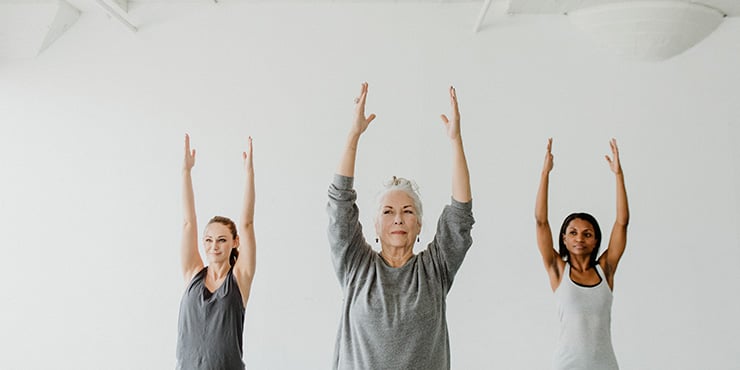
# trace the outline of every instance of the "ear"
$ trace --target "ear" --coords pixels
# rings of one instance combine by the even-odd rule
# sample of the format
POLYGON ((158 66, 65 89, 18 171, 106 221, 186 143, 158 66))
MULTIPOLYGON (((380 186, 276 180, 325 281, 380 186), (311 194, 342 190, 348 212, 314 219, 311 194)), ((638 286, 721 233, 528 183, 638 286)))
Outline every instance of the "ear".
POLYGON ((240 245, 240 240, 238 234, 234 240, 234 248, 237 248, 238 249, 240 245))

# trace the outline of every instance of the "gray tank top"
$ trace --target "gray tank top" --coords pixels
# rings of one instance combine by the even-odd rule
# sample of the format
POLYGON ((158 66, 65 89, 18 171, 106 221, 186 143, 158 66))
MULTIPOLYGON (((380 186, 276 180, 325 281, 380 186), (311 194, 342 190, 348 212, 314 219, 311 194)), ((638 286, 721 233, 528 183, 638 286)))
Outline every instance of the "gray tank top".
POLYGON ((219 369, 228 370, 235 369, 242 370, 246 367, 242 361, 242 340, 244 317, 245 312, 240 291, 236 280, 230 269, 221 286, 215 292, 210 292, 205 285, 207 266, 200 271, 196 274, 186 289, 181 301, 178 324, 178 338, 176 354, 178 370, 210 370, 219 369))
POLYGON ((612 294, 600 265, 595 265, 596 271, 601 279, 600 283, 592 287, 587 287, 574 283, 570 276, 570 263, 566 263, 563 276, 560 284, 555 293, 560 321, 560 333, 553 361, 553 370, 618 370, 618 365, 612 345, 610 328, 611 320, 612 294))

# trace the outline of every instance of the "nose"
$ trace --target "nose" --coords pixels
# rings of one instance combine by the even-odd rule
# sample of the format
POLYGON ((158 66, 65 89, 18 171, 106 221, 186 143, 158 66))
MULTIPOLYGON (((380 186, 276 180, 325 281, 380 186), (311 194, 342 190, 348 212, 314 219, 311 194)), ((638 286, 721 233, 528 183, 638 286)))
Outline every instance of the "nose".
POLYGON ((398 225, 403 224, 403 220, 401 216, 402 215, 396 215, 394 219, 394 224, 398 225))

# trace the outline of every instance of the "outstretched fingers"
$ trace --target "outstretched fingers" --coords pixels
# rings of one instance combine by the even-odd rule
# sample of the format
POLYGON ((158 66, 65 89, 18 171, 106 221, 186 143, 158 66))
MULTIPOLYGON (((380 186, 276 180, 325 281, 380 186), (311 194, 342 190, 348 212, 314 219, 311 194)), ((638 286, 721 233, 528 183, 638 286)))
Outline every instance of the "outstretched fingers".
POLYGON ((456 92, 455 88, 451 85, 449 89, 450 95, 450 97, 451 105, 453 109, 455 116, 459 117, 459 110, 456 92))
POLYGON ((190 139, 189 134, 185 133, 184 154, 184 169, 191 169, 194 165, 196 152, 195 149, 191 149, 190 144, 190 139))
POLYGON ((548 138, 547 148, 544 161, 543 167, 543 171, 548 172, 552 171, 553 165, 552 144, 552 138, 548 138))
POLYGON ((619 152, 617 144, 616 139, 612 138, 609 143, 610 143, 610 147, 612 152, 612 156, 604 155, 609 165, 611 170, 615 173, 621 173, 621 167, 619 159, 619 152))
POLYGON ((450 117, 444 114, 441 114, 440 117, 449 137, 454 140, 460 137, 460 118, 459 109, 455 87, 450 86, 449 91, 450 101, 452 112, 450 117))
POLYGON ((359 96, 354 99, 355 107, 355 129, 359 134, 363 133, 371 122, 376 118, 376 114, 371 114, 368 116, 366 116, 365 111, 365 107, 367 98, 368 90, 368 83, 363 81, 361 88, 359 96))

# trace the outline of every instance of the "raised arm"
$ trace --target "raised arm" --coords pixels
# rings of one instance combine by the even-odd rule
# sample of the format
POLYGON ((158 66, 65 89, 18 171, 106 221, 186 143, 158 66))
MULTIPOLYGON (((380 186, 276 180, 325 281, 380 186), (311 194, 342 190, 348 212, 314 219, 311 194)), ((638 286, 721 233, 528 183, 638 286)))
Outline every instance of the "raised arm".
POLYGON ((362 84, 360 96, 355 99, 355 112, 353 125, 348 135, 344 150, 341 156, 340 163, 337 170, 337 174, 348 177, 354 177, 355 166, 358 143, 361 135, 375 118, 376 114, 365 115, 365 107, 368 88, 367 81, 362 84))
POLYGON ((459 108, 455 88, 450 86, 449 90, 452 113, 450 119, 442 113, 441 118, 451 142, 452 146, 452 196, 457 202, 466 203, 472 200, 469 171, 465 155, 461 136, 459 108))
POLYGON ((242 153, 245 172, 245 181, 243 207, 239 223, 238 225, 240 238, 239 249, 239 254, 233 270, 238 282, 244 306, 246 306, 249 296, 256 266, 256 244, 253 220, 254 216, 255 192, 254 185, 253 153, 252 138, 249 137, 247 151, 242 153))
POLYGON ((627 228, 629 221, 629 210, 623 173, 619 157, 619 153, 616 140, 611 138, 610 143, 612 154, 611 159, 607 154, 605 157, 610 167, 611 171, 615 174, 616 182, 616 218, 612 230, 607 250, 599 262, 604 270, 610 285, 613 289, 613 278, 620 260, 624 252, 626 245, 627 228))
POLYGON ((564 264, 558 253, 553 248, 553 241, 552 234, 548 218, 548 200, 549 174, 553 167, 552 142, 552 138, 548 138, 547 150, 540 178, 540 182, 537 194, 535 208, 536 232, 538 247, 546 270, 550 279, 551 286, 554 291, 559 284, 561 274, 563 270, 564 264))
POLYGON ((198 246, 197 227, 191 171, 195 163, 195 150, 190 148, 190 138, 186 133, 184 148, 185 149, 182 173, 183 185, 183 231, 181 245, 181 260, 183 276, 186 282, 189 282, 197 272, 203 268, 203 262, 198 251, 198 246))

